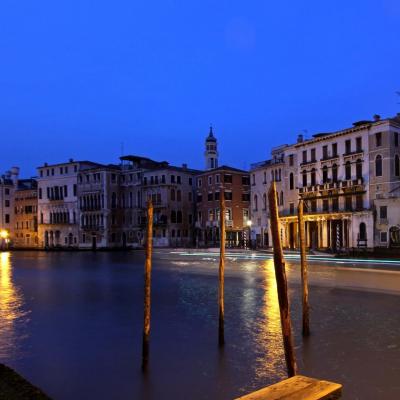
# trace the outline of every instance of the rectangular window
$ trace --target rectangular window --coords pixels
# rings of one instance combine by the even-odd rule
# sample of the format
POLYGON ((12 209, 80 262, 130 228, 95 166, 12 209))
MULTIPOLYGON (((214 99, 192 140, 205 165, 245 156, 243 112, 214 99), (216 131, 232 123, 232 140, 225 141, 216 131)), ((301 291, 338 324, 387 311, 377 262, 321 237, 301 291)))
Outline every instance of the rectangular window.
POLYGON ((350 154, 351 152, 351 140, 349 139, 350 140, 346 140, 345 143, 345 152, 346 154, 350 154))
POLYGON ((329 210, 329 201, 326 199, 324 199, 323 202, 323 212, 328 212, 329 210))
POLYGON ((294 156, 295 155, 291 154, 289 156, 289 166, 293 166, 294 164, 294 156))
POLYGON ((232 175, 228 174, 225 174, 224 177, 224 183, 232 183, 232 175))
POLYGON ((328 157, 328 147, 329 146, 325 145, 323 147, 323 159, 329 158, 328 157))
POLYGON ((357 152, 361 152, 362 150, 362 139, 361 137, 357 137, 356 140, 356 150, 357 152))
POLYGON ((42 199, 42 188, 39 188, 38 195, 39 199, 42 199))
POLYGON ((10 207, 10 201, 9 200, 5 200, 5 207, 10 207))
POLYGON ((75 183, 73 186, 73 196, 77 196, 77 186, 75 183))
POLYGON ((317 212, 317 200, 312 200, 311 203, 311 212, 315 212, 313 213, 317 212))
POLYGON ((380 147, 382 144, 382 132, 377 132, 375 135, 376 143, 376 147, 380 147))
POLYGON ((305 149, 302 153, 302 162, 305 163, 307 162, 307 152, 305 149))
POLYGON ((289 205, 290 215, 294 215, 294 210, 295 212, 294 207, 294 203, 290 203, 289 205))
POLYGON ((193 180, 190 176, 188 180, 189 185, 192 185, 193 181, 193 180))
POLYGON ((10 194, 10 190, 11 189, 7 188, 5 190, 5 195, 9 195, 10 194))
POLYGON ((379 216, 380 214, 380 219, 387 219, 387 206, 381 206, 380 209, 379 216))
POLYGON ((232 200, 232 192, 230 191, 225 191, 225 200, 232 200))
POLYGON ((250 185, 250 177, 248 176, 243 176, 242 179, 242 185, 250 185))
POLYGON ((311 162, 315 162, 316 160, 316 149, 314 148, 312 149, 311 150, 311 162))
POLYGON ((175 175, 171 175, 170 177, 170 181, 171 183, 175 183, 175 175))
POLYGON ((202 194, 197 194, 197 200, 198 204, 200 202, 202 202, 202 194))
POLYGON ((177 176, 177 184, 181 184, 181 176, 177 176))
POLYGON ((345 210, 348 211, 352 211, 352 196, 346 196, 345 199, 345 210))
POLYGON ((202 180, 203 179, 199 178, 197 180, 197 186, 200 187, 202 186, 202 180))
POLYGON ((380 242, 383 243, 387 243, 387 232, 380 232, 380 242))
POLYGON ((209 201, 213 201, 213 194, 214 193, 210 192, 208 194, 207 200, 209 201))
POLYGON ((218 173, 216 176, 215 174, 215 179, 216 183, 220 183, 220 176, 218 173))
POLYGON ((363 196, 361 195, 356 195, 356 210, 359 211, 363 210, 363 196))
POLYGON ((333 198, 332 201, 332 211, 336 212, 339 211, 339 202, 338 198, 333 198))
POLYGON ((5 214, 5 223, 8 224, 10 223, 10 215, 9 214, 5 214))
POLYGON ((215 192, 214 194, 214 198, 216 201, 220 200, 220 192, 215 192))
POLYGON ((250 201, 250 193, 242 193, 242 201, 246 202, 250 201))
POLYGON ((333 143, 332 146, 332 157, 337 157, 337 143, 333 143))
POLYGON ((66 185, 64 185, 64 197, 68 197, 68 186, 66 185))
POLYGON ((394 138, 394 146, 397 147, 398 147, 399 143, 399 136, 398 132, 394 132, 393 134, 394 138))

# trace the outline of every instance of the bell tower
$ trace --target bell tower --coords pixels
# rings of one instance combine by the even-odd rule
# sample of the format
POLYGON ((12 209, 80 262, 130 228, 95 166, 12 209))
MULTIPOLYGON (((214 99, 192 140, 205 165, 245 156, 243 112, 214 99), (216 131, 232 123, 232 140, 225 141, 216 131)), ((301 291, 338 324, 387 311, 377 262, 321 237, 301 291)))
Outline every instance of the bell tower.
POLYGON ((208 135, 205 141, 205 154, 204 152, 205 160, 205 168, 206 170, 210 170, 218 167, 218 156, 219 156, 217 148, 217 140, 214 136, 212 126, 210 126, 210 130, 208 135))

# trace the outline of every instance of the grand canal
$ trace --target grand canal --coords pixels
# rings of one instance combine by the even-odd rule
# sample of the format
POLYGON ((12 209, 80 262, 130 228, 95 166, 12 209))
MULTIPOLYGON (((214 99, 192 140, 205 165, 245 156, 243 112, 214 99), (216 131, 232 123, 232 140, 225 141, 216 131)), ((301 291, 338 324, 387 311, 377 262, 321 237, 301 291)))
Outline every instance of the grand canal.
MULTIPOLYGON (((2 362, 12 367, 55 399, 232 399, 286 377, 273 266, 270 256, 257 253, 229 253, 226 265, 226 345, 221 351, 217 344, 217 253, 197 252, 155 251, 153 273, 150 367, 145 376, 140 370, 143 309, 143 252, 54 252, 5 252, 0 254, 0 356, 2 362)), ((300 373, 314 377, 336 381, 344 385, 344 399, 391 399, 400 398, 400 269, 399 261, 338 260, 314 257, 310 262, 311 337, 305 341, 301 337, 301 299, 298 258, 289 255, 287 267, 296 350, 300 373)))

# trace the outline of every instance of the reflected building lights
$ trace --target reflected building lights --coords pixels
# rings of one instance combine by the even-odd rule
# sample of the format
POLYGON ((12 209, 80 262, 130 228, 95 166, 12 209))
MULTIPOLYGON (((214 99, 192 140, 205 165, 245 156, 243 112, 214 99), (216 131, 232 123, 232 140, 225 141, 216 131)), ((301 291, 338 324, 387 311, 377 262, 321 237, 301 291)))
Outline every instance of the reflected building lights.
POLYGON ((9 252, 2 252, 0 255, 0 357, 4 359, 16 357, 15 356, 17 345, 16 327, 15 326, 17 320, 25 315, 24 314, 21 309, 22 303, 22 297, 19 292, 15 287, 12 281, 12 273, 11 256, 9 252))
POLYGON ((283 379, 286 377, 285 360, 281 327, 279 304, 275 277, 275 273, 273 260, 268 260, 263 263, 263 270, 265 274, 264 285, 264 292, 262 317, 258 331, 257 341, 261 346, 264 354, 257 358, 256 368, 256 372, 258 379, 270 380, 271 376, 276 376, 283 379))

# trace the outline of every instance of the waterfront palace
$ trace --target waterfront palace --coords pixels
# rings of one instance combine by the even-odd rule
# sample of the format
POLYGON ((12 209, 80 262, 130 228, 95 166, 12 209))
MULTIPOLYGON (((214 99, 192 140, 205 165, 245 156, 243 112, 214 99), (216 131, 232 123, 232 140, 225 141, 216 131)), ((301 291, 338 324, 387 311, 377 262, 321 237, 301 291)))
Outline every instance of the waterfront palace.
POLYGON ((372 120, 355 122, 351 127, 336 132, 315 134, 308 139, 299 134, 296 143, 273 148, 270 159, 252 164, 249 172, 219 163, 218 142, 211 127, 205 141, 205 170, 190 169, 186 164, 174 166, 165 161, 155 161, 145 157, 130 155, 121 157, 118 163, 106 165, 90 161, 76 161, 72 159, 65 163, 47 164, 38 167, 38 176, 33 179, 19 179, 19 169, 15 167, 0 178, 0 246, 20 248, 79 248, 83 249, 141 247, 144 243, 146 224, 146 200, 151 198, 154 206, 154 245, 158 247, 178 247, 217 246, 219 241, 219 199, 222 192, 226 200, 227 244, 232 247, 243 247, 251 243, 252 248, 267 248, 271 246, 271 238, 267 194, 272 181, 277 187, 282 240, 285 248, 298 249, 297 207, 300 199, 304 199, 307 247, 315 249, 329 249, 334 252, 357 249, 390 248, 400 246, 400 115, 384 119, 376 115, 372 120))

